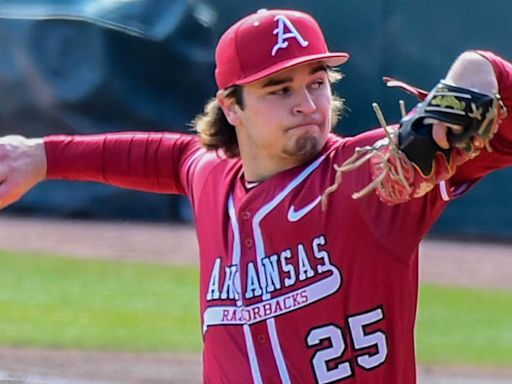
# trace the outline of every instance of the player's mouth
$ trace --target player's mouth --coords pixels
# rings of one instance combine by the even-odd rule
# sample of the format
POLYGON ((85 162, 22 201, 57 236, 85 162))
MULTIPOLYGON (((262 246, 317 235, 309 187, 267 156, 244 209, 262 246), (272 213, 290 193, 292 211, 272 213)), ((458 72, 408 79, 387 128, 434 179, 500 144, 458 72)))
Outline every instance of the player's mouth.
POLYGON ((310 130, 321 130, 321 124, 317 123, 307 122, 309 123, 305 123, 297 125, 292 126, 286 129, 286 131, 299 130, 309 131, 310 130))

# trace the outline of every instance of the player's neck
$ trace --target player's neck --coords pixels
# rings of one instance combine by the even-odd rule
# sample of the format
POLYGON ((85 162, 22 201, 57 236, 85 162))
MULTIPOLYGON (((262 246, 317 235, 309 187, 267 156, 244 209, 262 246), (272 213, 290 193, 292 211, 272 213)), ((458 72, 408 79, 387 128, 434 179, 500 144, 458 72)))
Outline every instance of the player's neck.
POLYGON ((249 182, 261 182, 277 174, 302 164, 309 159, 297 158, 276 158, 265 156, 252 156, 246 155, 245 157, 242 151, 241 153, 241 157, 244 169, 245 180, 249 182))

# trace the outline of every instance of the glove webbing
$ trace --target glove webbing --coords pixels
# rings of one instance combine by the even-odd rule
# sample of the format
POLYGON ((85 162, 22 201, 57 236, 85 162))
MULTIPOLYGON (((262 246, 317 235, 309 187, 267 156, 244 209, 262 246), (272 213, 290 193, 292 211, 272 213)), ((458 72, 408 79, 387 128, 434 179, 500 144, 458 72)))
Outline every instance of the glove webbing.
POLYGON ((378 141, 371 146, 359 147, 355 149, 355 153, 341 165, 333 164, 336 171, 335 182, 324 191, 321 198, 322 210, 326 209, 328 195, 335 191, 341 183, 343 173, 351 171, 357 168, 375 156, 381 157, 383 167, 380 174, 369 184, 359 191, 352 194, 352 199, 358 199, 367 195, 377 188, 384 188, 382 181, 388 176, 402 185, 404 189, 410 192, 411 188, 405 175, 407 170, 410 175, 412 169, 404 170, 404 166, 410 166, 408 161, 397 161, 394 168, 389 161, 392 156, 396 158, 406 156, 400 150, 397 145, 397 132, 392 131, 388 126, 381 110, 377 103, 373 103, 372 106, 376 114, 378 119, 386 134, 386 138, 378 141), (385 153, 379 150, 385 146, 389 146, 390 150, 385 153))

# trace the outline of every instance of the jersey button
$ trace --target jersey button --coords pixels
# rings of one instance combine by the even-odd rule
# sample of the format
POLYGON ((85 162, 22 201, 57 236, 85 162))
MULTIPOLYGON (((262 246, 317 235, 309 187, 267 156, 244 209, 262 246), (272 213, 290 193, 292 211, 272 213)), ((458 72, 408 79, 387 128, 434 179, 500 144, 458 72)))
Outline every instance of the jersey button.
POLYGON ((244 220, 249 220, 251 216, 251 213, 248 211, 243 211, 241 215, 241 218, 244 220))
POLYGON ((257 335, 257 341, 262 344, 264 344, 266 342, 266 338, 264 334, 261 334, 257 335))
POLYGON ((251 238, 247 238, 244 240, 244 244, 247 248, 251 248, 253 245, 253 240, 251 238))

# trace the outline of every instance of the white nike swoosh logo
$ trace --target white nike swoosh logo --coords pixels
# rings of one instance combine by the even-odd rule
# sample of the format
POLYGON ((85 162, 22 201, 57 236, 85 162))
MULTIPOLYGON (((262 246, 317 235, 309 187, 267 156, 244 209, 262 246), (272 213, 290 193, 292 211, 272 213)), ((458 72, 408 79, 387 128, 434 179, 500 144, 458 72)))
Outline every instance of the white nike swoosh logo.
POLYGON ((318 196, 317 198, 307 205, 302 208, 298 210, 297 211, 293 205, 289 208, 288 215, 287 217, 290 222, 295 222, 299 220, 312 210, 320 201, 322 196, 318 196))

